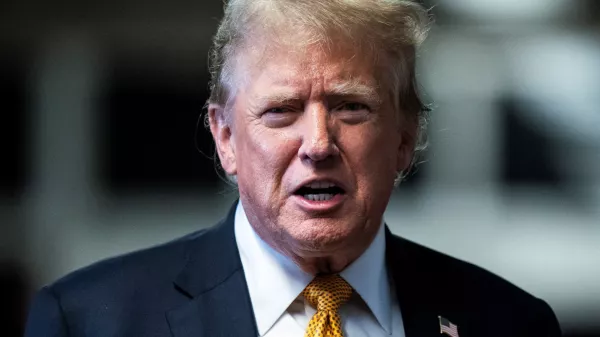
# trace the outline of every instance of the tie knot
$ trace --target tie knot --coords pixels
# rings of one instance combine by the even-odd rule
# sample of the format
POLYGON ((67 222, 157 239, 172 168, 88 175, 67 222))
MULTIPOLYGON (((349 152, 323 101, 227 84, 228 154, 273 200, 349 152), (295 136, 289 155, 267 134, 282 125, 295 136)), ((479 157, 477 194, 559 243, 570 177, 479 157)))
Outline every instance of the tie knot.
POLYGON ((319 311, 337 311, 341 305, 349 299, 352 293, 352 288, 343 278, 336 274, 337 275, 325 275, 315 277, 302 293, 307 300, 319 311))

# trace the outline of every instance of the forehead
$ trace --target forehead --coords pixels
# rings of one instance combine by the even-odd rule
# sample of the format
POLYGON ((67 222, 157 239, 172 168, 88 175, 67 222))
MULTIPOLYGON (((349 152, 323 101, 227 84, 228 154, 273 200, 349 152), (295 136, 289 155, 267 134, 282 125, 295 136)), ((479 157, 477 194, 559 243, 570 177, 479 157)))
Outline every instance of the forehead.
POLYGON ((379 77, 380 71, 373 61, 366 55, 362 55, 349 51, 338 51, 334 52, 326 50, 321 47, 315 46, 299 51, 292 51, 281 48, 268 50, 264 53, 251 52, 239 65, 246 78, 245 85, 247 91, 283 88, 294 88, 300 90, 333 90, 351 86, 358 87, 369 87, 376 91, 379 87, 379 77))

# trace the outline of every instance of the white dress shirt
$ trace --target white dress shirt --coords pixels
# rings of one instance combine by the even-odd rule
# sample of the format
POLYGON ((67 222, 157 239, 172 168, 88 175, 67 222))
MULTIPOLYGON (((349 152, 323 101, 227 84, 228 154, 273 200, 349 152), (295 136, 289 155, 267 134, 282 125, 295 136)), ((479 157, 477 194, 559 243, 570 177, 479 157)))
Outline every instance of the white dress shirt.
MULTIPOLYGON (((301 293, 314 277, 307 274, 288 258, 273 249, 256 234, 248 221, 240 201, 235 213, 235 234, 237 245, 239 250, 259 335, 263 337, 303 337, 309 322, 316 311, 304 298, 301 293)), ((390 284, 385 263, 385 236, 383 223, 372 243, 362 255, 344 270, 340 274, 355 290, 350 300, 339 309, 342 320, 342 327, 345 337, 382 336, 404 337, 404 329, 401 315, 394 291, 390 284)))

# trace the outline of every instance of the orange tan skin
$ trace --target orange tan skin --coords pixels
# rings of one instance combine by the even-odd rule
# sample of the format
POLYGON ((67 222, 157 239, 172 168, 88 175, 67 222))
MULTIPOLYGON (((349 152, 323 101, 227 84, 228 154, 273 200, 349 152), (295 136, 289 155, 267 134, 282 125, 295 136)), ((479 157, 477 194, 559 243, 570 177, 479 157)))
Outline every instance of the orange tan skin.
POLYGON ((325 53, 319 48, 310 48, 300 55, 279 50, 262 64, 251 56, 237 66, 246 69, 248 81, 239 81, 229 118, 225 118, 224 107, 214 104, 209 105, 210 128, 216 143, 221 164, 226 173, 237 177, 240 199, 252 226, 259 236, 272 247, 290 258, 306 272, 313 274, 339 272, 361 255, 375 236, 391 194, 397 173, 409 166, 414 144, 408 135, 415 133, 416 126, 399 120, 388 93, 377 77, 375 66, 364 60, 325 53), (296 193, 300 187, 314 181, 334 183, 344 190, 329 201, 311 201, 296 193))

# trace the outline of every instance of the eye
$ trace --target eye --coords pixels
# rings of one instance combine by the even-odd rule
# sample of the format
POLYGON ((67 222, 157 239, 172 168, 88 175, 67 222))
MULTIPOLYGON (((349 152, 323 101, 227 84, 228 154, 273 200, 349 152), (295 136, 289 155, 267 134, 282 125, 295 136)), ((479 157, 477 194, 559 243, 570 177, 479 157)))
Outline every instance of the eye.
POLYGON ((365 104, 357 102, 347 102, 342 104, 335 109, 337 111, 359 111, 363 110, 370 111, 370 108, 365 104))
POLYGON ((358 102, 344 102, 336 107, 333 111, 341 120, 349 124, 358 124, 367 121, 371 116, 371 109, 368 105, 358 102))
POLYGON ((287 107, 273 107, 275 108, 270 108, 265 111, 264 113, 267 114, 279 114, 283 113, 290 112, 293 110, 287 107))
POLYGON ((279 106, 266 109, 263 113, 261 117, 266 126, 273 128, 278 128, 288 126, 294 123, 294 121, 298 118, 297 109, 287 106, 279 106))

